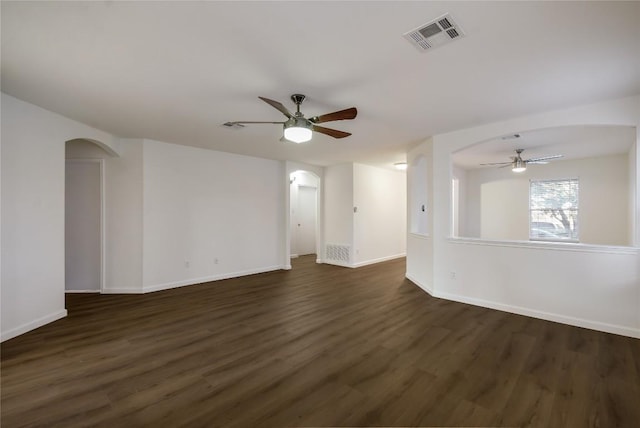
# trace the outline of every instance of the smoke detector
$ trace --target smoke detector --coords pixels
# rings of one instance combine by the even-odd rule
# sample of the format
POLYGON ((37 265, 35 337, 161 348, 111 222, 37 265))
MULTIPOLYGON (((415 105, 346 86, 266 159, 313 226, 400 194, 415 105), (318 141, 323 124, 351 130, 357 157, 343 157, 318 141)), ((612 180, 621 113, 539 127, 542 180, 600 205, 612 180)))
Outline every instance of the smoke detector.
POLYGON ((447 13, 415 29, 403 34, 403 37, 409 41, 412 45, 422 52, 426 51, 464 37, 465 33, 461 28, 454 20, 451 15, 447 13))

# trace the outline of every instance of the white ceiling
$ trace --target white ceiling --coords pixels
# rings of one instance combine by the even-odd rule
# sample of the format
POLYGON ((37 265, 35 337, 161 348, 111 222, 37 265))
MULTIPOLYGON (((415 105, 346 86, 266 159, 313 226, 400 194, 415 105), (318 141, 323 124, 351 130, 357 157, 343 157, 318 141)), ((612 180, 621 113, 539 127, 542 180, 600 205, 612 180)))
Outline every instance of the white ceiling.
POLYGON ((385 166, 404 159, 407 147, 431 135, 532 113, 640 93, 640 2, 406 2, 392 1, 312 2, 1 2, 2 91, 121 137, 141 137, 275 159, 286 159, 324 165, 350 161, 385 166), (282 120, 284 116, 256 97, 262 96, 280 101, 292 110, 289 96, 296 91, 308 95, 302 110, 308 117, 354 106, 360 111, 355 121, 333 122, 324 125, 354 133, 341 141, 317 134, 310 143, 298 145, 278 141, 283 132, 279 125, 255 125, 232 131, 221 124, 233 120, 282 120), (421 54, 401 36, 448 11, 467 34, 465 38, 421 54))

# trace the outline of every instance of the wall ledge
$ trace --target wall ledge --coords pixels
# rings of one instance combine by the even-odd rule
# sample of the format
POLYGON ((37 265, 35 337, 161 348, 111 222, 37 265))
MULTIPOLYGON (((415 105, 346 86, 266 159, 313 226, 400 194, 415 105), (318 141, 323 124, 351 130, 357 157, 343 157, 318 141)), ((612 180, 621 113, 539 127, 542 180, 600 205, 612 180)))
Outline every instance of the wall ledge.
POLYGON ((605 253, 635 255, 640 255, 640 247, 622 246, 613 246, 589 244, 577 243, 530 241, 519 241, 493 240, 477 238, 461 237, 447 237, 446 241, 453 244, 461 244, 472 245, 489 246, 506 247, 528 249, 541 249, 553 251, 567 251, 593 253, 605 253))

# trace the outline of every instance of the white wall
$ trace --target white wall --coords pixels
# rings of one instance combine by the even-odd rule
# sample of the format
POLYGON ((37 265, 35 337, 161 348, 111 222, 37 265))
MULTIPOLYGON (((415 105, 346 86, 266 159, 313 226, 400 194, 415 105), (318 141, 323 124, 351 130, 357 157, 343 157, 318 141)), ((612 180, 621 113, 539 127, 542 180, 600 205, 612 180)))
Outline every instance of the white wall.
POLYGON ((146 140, 144 144, 143 274, 144 291, 150 291, 283 268, 280 245, 285 233, 283 226, 285 188, 282 184, 285 173, 282 162, 146 140))
POLYGON ((406 192, 406 173, 359 164, 353 164, 354 190, 353 206, 357 207, 357 212, 353 214, 354 247, 353 262, 354 266, 360 266, 400 257, 406 255, 406 221, 407 217, 406 192))
MULTIPOLYGON (((434 200, 433 253, 408 245, 408 259, 433 265, 432 278, 417 276, 418 285, 432 281, 432 293, 436 296, 625 335, 640 337, 640 248, 590 246, 577 244, 523 243, 450 238, 450 208, 451 156, 453 152, 493 137, 529 130, 576 125, 611 125, 640 126, 640 97, 636 96, 508 120, 440 135, 433 137, 434 200)), ((418 150, 428 150, 431 142, 425 142, 418 150)), ((636 190, 633 203, 637 206, 638 195, 636 190)), ((635 189, 639 188, 635 177, 635 189)))
POLYGON ((640 239, 636 233, 636 228, 640 222, 640 198, 635 199, 635 195, 639 193, 638 188, 638 180, 636 178, 640 172, 640 155, 638 152, 638 142, 640 138, 640 129, 636 129, 636 140, 632 146, 628 154, 628 168, 627 173, 628 183, 627 187, 628 193, 627 200, 629 201, 628 222, 628 235, 630 238, 630 245, 640 246, 640 239))
POLYGON ((1 137, 2 141, 1 190, 1 215, 2 239, 1 248, 2 278, 0 291, 1 307, 1 339, 5 340, 65 316, 64 299, 64 225, 65 141, 77 138, 88 138, 100 141, 115 151, 119 150, 118 143, 113 136, 50 112, 2 93, 1 137))
POLYGON ((326 167, 325 171, 324 212, 324 235, 326 245, 339 245, 349 247, 349 261, 335 260, 325 256, 323 262, 350 267, 356 267, 404 256, 406 252, 407 207, 406 192, 406 177, 405 173, 359 164, 343 164, 326 167))
POLYGON ((520 179, 505 179, 482 183, 479 190, 481 203, 480 212, 481 226, 480 237, 484 239, 529 240, 529 205, 528 201, 529 189, 528 181, 520 179))
POLYGON ((467 230, 467 223, 465 218, 467 210, 467 171, 454 165, 452 168, 452 178, 458 179, 458 202, 457 213, 455 213, 458 224, 458 233, 453 236, 469 236, 467 230))
POLYGON ((602 157, 559 161, 555 161, 546 165, 534 165, 529 167, 526 172, 516 175, 507 168, 502 169, 496 168, 473 169, 467 172, 467 236, 490 239, 529 240, 529 180, 579 178, 579 224, 580 242, 588 244, 609 245, 630 245, 632 238, 629 232, 629 156, 623 155, 602 157))
POLYGON ((345 245, 351 247, 351 256, 353 259, 353 202, 354 198, 353 179, 353 164, 339 164, 341 165, 330 166, 325 168, 324 205, 324 217, 325 221, 324 238, 326 244, 345 245))

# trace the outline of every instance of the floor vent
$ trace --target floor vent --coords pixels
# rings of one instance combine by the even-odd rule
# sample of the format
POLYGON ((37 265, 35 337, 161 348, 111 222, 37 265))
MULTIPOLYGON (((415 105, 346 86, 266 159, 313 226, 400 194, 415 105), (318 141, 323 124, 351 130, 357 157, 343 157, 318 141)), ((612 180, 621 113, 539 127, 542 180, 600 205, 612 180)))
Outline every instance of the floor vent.
POLYGON ((403 37, 407 40, 420 51, 423 52, 453 41, 465 36, 464 32, 451 16, 450 14, 446 14, 404 34, 403 37))
POLYGON ((334 261, 344 263, 350 263, 350 247, 346 245, 330 244, 326 244, 326 259, 329 261, 334 261))

